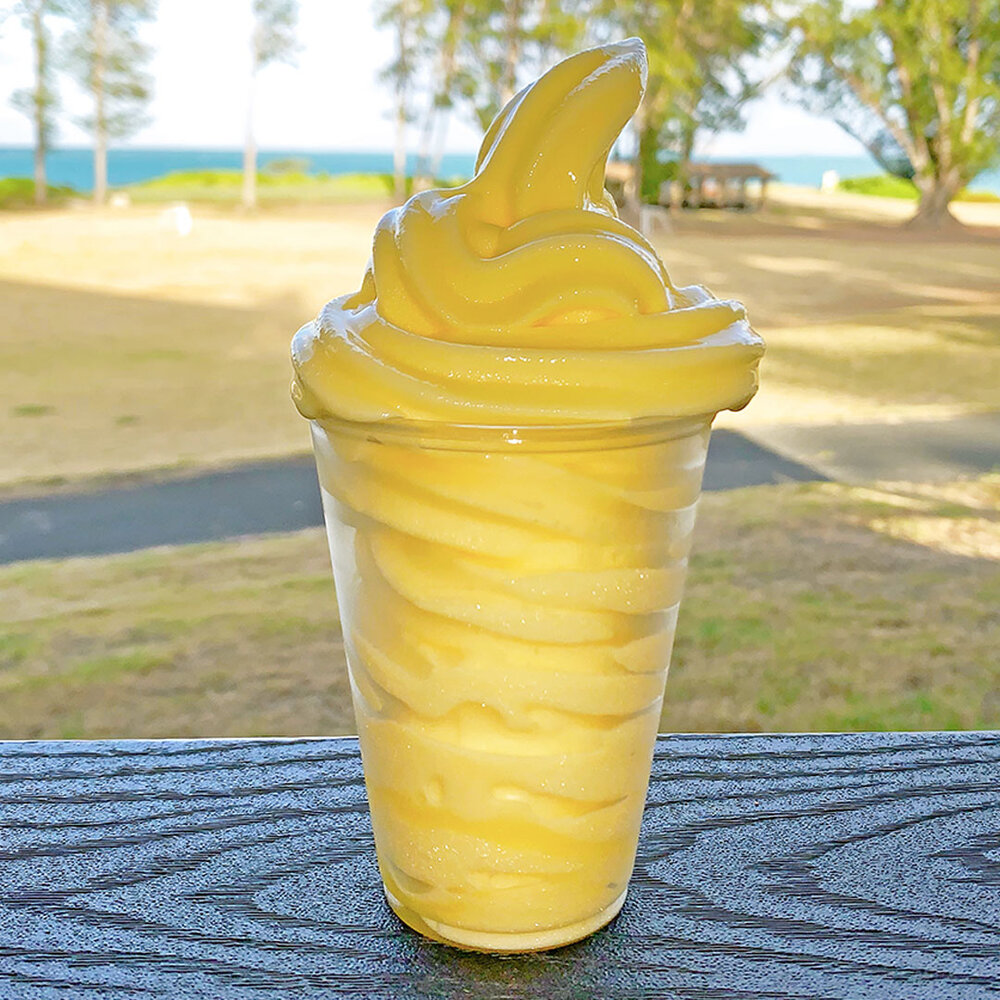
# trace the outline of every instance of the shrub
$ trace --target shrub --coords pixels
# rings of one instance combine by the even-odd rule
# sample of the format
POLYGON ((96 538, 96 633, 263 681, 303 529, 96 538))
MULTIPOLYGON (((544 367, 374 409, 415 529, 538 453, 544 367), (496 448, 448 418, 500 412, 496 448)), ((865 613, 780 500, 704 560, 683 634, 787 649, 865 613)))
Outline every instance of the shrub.
POLYGON ((300 157, 288 157, 273 160, 265 163, 261 168, 261 172, 271 174, 308 174, 311 162, 308 158, 300 157))
POLYGON ((913 181, 886 174, 873 176, 848 178, 840 180, 838 185, 839 189, 847 192, 874 196, 898 198, 910 200, 918 200, 919 192, 913 181))
MULTIPOLYGON (((919 200, 919 191, 912 181, 886 174, 867 177, 846 178, 839 182, 838 189, 849 192, 874 196, 900 198, 910 200, 919 200)), ((1000 195, 987 191, 975 190, 971 191, 966 189, 959 193, 955 200, 963 202, 1000 202, 1000 195)))
MULTIPOLYGON (((34 207, 35 184, 33 179, 20 177, 0 178, 0 209, 34 207)), ((49 185, 47 189, 47 198, 49 204, 58 204, 80 194, 70 186, 49 185)))
POLYGON ((1000 201, 1000 195, 990 191, 976 190, 967 190, 960 193, 957 200, 964 202, 995 203, 1000 201))

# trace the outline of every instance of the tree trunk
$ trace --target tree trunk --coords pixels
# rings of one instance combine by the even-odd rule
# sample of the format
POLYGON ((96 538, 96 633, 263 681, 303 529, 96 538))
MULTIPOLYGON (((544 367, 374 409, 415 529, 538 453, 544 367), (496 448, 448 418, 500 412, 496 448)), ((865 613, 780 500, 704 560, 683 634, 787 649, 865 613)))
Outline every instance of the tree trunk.
POLYGON ((647 122, 643 126, 642 131, 638 138, 639 154, 641 165, 641 171, 639 178, 638 196, 641 202, 658 201, 658 190, 645 190, 655 178, 657 171, 657 157, 659 150, 659 141, 658 130, 647 122))
POLYGON ((95 97, 94 146, 94 200, 96 204, 103 205, 107 197, 107 123, 105 109, 105 74, 107 54, 108 0, 97 0, 95 7, 94 40, 93 91, 95 97))
POLYGON ((402 92, 398 96, 397 101, 395 131, 395 141, 393 159, 394 191, 396 199, 401 202, 406 199, 406 117, 405 99, 402 92))
POLYGON ((46 157, 48 97, 46 85, 47 68, 46 63, 46 45, 45 30, 40 7, 36 7, 32 15, 32 29, 34 38, 36 63, 35 70, 35 89, 34 100, 35 122, 34 165, 34 200, 37 205, 45 205, 47 197, 46 157))
POLYGON ((255 23, 251 43, 251 61, 248 91, 245 138, 243 156, 242 203, 245 210, 254 210, 257 205, 257 151, 254 130, 256 80, 258 68, 256 29, 255 23))
POLYGON ((439 175, 442 160, 455 78, 456 51, 465 16, 464 3, 455 1, 450 6, 448 22, 444 32, 438 64, 438 88, 431 101, 421 138, 415 186, 425 178, 431 182, 439 175))
POLYGON ((500 87, 500 108, 504 107, 516 93, 517 65, 520 58, 521 40, 521 21, 523 14, 523 0, 509 0, 506 6, 504 60, 503 72, 500 87))
POLYGON ((692 123, 688 123, 683 127, 680 157, 678 166, 679 172, 685 173, 689 171, 693 156, 697 127, 692 123))
POLYGON ((914 179, 920 191, 920 199, 916 213, 905 225, 913 228, 936 231, 961 228, 961 224, 950 211, 949 204, 962 187, 961 182, 957 177, 918 177, 914 179))
POLYGON ((446 108, 445 113, 441 114, 439 118, 435 135, 433 152, 429 164, 428 173, 433 179, 440 176, 445 149, 449 120, 449 114, 446 108))
POLYGON ((421 130, 414 176, 414 190, 420 190, 431 183, 433 176, 431 170, 431 149, 435 132, 439 110, 433 95, 426 113, 421 130))
POLYGON ((644 170, 643 155, 644 151, 643 136, 646 130, 646 117, 641 104, 633 119, 633 126, 635 138, 635 147, 632 159, 632 167, 631 176, 624 184, 624 204, 621 214, 622 220, 637 229, 640 224, 644 170))
POLYGON ((408 90, 412 77, 412 67, 410 63, 412 56, 410 33, 413 25, 412 19, 415 13, 414 3, 410 0, 399 5, 395 18, 397 50, 397 63, 394 71, 395 87, 395 135, 393 157, 394 196, 400 204, 406 199, 407 119, 407 102, 408 90))
MULTIPOLYGON (((692 160, 697 126, 689 122, 683 126, 682 132, 680 156, 677 164, 676 175, 676 182, 680 192, 678 208, 683 207, 685 197, 689 181, 690 167, 692 160)), ((671 199, 671 208, 675 207, 671 199)))
POLYGON ((36 140, 34 152, 34 200, 37 205, 45 205, 47 201, 46 151, 43 140, 36 140))

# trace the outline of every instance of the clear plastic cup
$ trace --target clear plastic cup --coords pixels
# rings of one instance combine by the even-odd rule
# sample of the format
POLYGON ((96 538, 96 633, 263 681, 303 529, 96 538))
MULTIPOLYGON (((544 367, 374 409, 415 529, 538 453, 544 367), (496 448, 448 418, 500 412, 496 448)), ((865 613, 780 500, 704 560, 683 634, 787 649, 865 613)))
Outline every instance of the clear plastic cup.
POLYGON ((711 417, 568 427, 499 428, 410 423, 360 424, 314 420, 312 428, 377 853, 388 902, 405 923, 431 938, 467 949, 514 953, 564 946, 611 921, 623 904, 633 865, 709 437, 711 417))

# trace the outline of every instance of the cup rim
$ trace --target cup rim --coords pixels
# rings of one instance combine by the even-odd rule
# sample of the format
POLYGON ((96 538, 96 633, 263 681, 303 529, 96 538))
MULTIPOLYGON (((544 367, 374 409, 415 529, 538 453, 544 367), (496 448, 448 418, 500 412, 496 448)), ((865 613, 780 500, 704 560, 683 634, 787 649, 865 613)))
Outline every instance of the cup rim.
POLYGON ((365 422, 327 416, 309 420, 315 431, 329 436, 343 436, 371 442, 438 450, 483 451, 509 450, 516 451, 591 450, 633 447, 693 436, 708 430, 716 414, 676 417, 647 417, 616 421, 583 422, 559 424, 476 424, 402 418, 365 422))

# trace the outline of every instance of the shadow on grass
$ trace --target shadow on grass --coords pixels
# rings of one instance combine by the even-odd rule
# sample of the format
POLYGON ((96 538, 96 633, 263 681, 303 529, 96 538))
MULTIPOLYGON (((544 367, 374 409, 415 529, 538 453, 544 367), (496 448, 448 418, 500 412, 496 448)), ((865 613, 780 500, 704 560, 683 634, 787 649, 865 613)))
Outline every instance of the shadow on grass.
POLYGON ((292 294, 234 305, 180 301, 155 295, 124 295, 53 285, 0 281, 0 394, 6 402, 0 412, 0 476, 10 481, 257 457, 303 450, 302 424, 288 399, 288 343, 293 332, 313 311, 292 294))
POLYGON ((994 647, 1000 640, 1000 622, 992 611, 1000 595, 1000 564, 993 554, 1000 539, 1000 521, 994 512, 891 493, 829 485, 787 488, 780 515, 766 509, 766 491, 758 490, 712 498, 699 524, 685 600, 682 607, 662 722, 667 731, 842 731, 906 729, 976 729, 1000 726, 994 647), (969 532, 971 524, 992 546, 953 551, 955 528, 969 532), (915 506, 924 511, 924 523, 936 522, 922 544, 905 535, 915 506))

